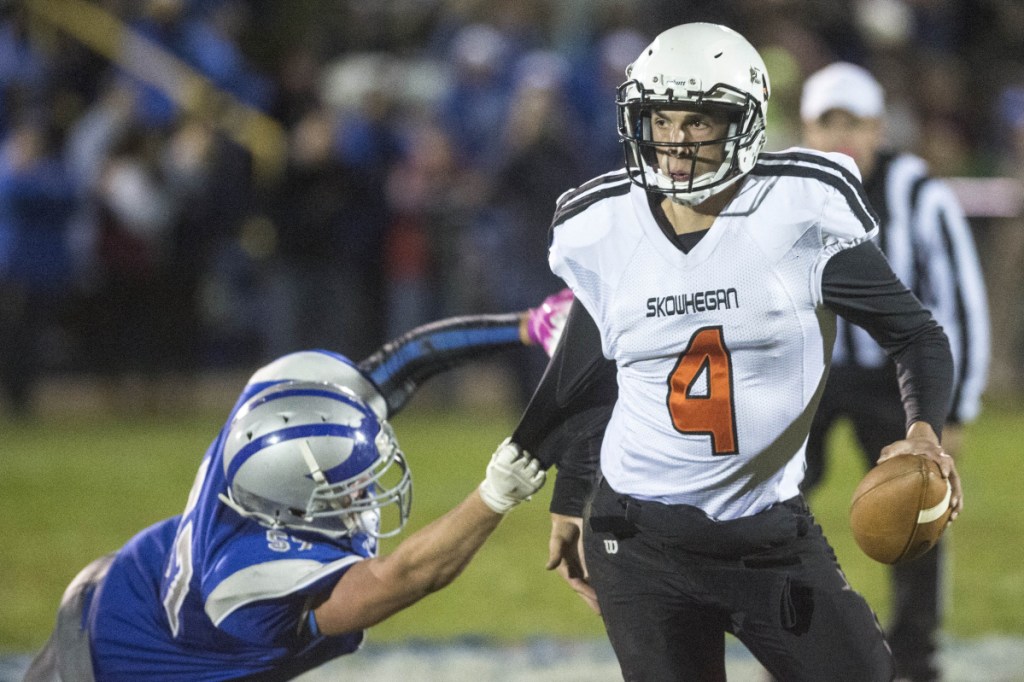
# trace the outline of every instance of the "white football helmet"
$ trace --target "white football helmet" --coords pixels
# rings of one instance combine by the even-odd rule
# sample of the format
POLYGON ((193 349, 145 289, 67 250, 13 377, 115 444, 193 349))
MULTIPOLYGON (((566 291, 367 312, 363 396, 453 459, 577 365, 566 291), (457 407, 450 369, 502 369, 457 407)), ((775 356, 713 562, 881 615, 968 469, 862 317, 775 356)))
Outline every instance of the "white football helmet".
POLYGON ((762 58, 742 35, 724 26, 707 23, 691 23, 677 26, 660 34, 626 70, 627 80, 617 90, 618 132, 625 151, 626 165, 632 181, 648 191, 665 194, 678 203, 696 205, 736 182, 752 169, 764 144, 767 106, 770 93, 769 77, 762 58), (725 138, 699 143, 653 143, 651 137, 651 111, 671 109, 708 110, 727 115, 730 125, 725 138), (693 150, 693 168, 701 146, 724 145, 724 159, 719 169, 678 183, 658 169, 654 147, 685 146, 693 150))
POLYGON ((288 380, 258 392, 238 410, 230 425, 223 450, 223 463, 228 489, 219 499, 239 513, 267 527, 316 532, 334 539, 361 532, 377 538, 398 534, 407 521, 411 504, 411 475, 390 426, 350 391, 336 384, 288 380), (388 517, 390 529, 382 529, 382 514, 388 517))

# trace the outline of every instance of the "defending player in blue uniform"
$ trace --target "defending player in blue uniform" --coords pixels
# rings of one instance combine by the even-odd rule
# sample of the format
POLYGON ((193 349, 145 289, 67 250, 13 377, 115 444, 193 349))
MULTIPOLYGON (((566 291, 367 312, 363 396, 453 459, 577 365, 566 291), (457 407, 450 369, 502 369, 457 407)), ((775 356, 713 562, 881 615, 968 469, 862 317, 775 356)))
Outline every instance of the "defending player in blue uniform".
POLYGON ((399 533, 409 516, 412 490, 410 470, 388 422, 422 382, 437 372, 482 354, 525 343, 553 349, 568 300, 555 296, 524 314, 454 318, 415 329, 358 364, 328 351, 299 351, 272 362, 253 374, 202 460, 183 512, 143 530, 118 551, 92 562, 65 591, 54 634, 30 667, 25 680, 284 680, 359 648, 365 629, 452 582, 498 524, 505 513, 538 490, 546 478, 534 459, 518 447, 504 442, 493 455, 481 486, 450 512, 405 540, 389 556, 378 556, 378 539, 399 533))

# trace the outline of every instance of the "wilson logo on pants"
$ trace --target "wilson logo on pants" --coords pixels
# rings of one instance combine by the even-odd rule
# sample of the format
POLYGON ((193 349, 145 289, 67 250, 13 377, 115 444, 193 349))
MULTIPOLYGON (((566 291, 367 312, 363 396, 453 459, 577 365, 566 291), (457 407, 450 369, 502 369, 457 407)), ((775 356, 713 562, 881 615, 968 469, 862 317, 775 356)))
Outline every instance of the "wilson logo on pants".
POLYGON ((604 542, 605 552, 608 554, 616 554, 619 548, 618 545, 618 541, 614 539, 605 539, 604 542))

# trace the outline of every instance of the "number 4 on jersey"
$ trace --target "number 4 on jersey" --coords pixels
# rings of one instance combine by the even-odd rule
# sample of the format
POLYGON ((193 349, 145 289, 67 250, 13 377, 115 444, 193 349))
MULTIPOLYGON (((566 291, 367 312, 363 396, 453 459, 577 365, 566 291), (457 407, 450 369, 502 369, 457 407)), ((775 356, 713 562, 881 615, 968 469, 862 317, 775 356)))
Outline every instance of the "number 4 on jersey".
POLYGON ((668 408, 674 426, 679 432, 689 434, 702 434, 710 436, 713 453, 717 455, 730 455, 738 452, 733 396, 732 366, 730 354, 725 344, 721 326, 701 328, 693 334, 686 350, 681 355, 669 377, 668 408))

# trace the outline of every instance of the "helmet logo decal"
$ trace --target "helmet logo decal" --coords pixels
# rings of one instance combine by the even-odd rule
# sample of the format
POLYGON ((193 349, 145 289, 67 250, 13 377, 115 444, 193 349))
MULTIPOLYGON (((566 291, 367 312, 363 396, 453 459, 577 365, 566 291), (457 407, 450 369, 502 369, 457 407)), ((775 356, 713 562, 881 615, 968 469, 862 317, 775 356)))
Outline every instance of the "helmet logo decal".
MULTIPOLYGON (((671 78, 666 76, 662 76, 662 81, 665 86, 671 86, 692 91, 696 91, 701 90, 701 82, 698 78, 692 77, 687 77, 671 78)), ((658 77, 654 77, 652 80, 657 83, 658 77)))

